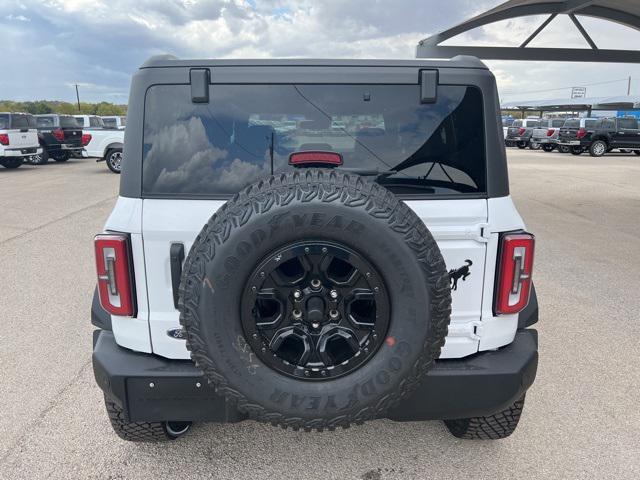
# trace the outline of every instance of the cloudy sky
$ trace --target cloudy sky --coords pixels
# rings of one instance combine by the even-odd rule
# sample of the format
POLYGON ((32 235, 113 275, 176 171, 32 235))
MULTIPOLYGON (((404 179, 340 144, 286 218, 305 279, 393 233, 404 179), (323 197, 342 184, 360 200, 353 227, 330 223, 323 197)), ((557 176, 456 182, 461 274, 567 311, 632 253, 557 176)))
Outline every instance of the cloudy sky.
MULTIPOLYGON (((131 73, 149 56, 160 53, 170 53, 187 58, 329 57, 374 58, 413 58, 418 40, 501 3, 502 0, 125 0, 3 0, 0 12, 0 44, 2 48, 0 83, 0 99, 26 100, 43 99, 75 100, 74 84, 79 83, 82 100, 126 103, 131 73)), ((588 96, 626 94, 628 76, 632 76, 632 94, 640 94, 640 66, 616 64, 571 64, 526 62, 488 62, 497 75, 502 101, 569 97, 571 86, 587 86, 588 96)), ((497 23, 447 43, 519 45, 541 22, 544 16, 497 23)), ((583 23, 600 48, 633 48, 640 45, 640 32, 594 19, 584 18, 583 23)), ((568 18, 558 18, 530 46, 559 46, 582 47, 586 44, 568 18)))

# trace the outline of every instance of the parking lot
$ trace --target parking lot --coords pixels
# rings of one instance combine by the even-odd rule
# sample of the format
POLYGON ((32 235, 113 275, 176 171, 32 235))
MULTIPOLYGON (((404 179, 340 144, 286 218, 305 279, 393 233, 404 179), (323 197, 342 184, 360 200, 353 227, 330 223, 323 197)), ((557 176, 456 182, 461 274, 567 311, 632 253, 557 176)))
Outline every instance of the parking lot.
POLYGON ((509 149, 511 192, 530 230, 537 235, 535 278, 540 305, 540 362, 537 380, 528 395, 523 418, 513 437, 497 442, 461 441, 448 434, 441 422, 405 423, 377 421, 343 431, 310 434, 282 430, 252 422, 229 425, 197 425, 187 437, 165 445, 133 444, 121 441, 111 430, 102 402, 102 394, 92 378, 89 309, 95 281, 92 238, 100 230, 116 199, 119 179, 104 166, 87 159, 36 167, 26 165, 14 171, 0 169, 0 274, 3 326, 0 330, 0 381, 3 397, 0 419, 0 478, 30 478, 294 478, 298 479, 485 478, 640 478, 640 398, 638 360, 640 329, 640 221, 640 156, 614 154, 599 158, 509 149))

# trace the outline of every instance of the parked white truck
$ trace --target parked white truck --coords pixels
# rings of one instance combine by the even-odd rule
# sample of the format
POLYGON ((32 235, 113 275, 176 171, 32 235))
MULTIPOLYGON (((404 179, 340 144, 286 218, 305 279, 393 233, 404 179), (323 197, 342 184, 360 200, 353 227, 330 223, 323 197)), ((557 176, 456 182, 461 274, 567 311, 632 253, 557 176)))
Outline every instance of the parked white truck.
POLYGON ((9 169, 15 169, 21 166, 25 158, 42 153, 42 148, 39 144, 37 130, 29 125, 28 115, 20 113, 16 113, 0 112, 0 165, 9 169))
POLYGON ((121 171, 122 154, 124 141, 124 130, 105 128, 102 118, 94 115, 76 115, 75 118, 83 129, 83 132, 91 136, 89 143, 85 147, 84 157, 92 157, 96 158, 98 162, 105 161, 109 169, 113 172, 119 174, 121 171))

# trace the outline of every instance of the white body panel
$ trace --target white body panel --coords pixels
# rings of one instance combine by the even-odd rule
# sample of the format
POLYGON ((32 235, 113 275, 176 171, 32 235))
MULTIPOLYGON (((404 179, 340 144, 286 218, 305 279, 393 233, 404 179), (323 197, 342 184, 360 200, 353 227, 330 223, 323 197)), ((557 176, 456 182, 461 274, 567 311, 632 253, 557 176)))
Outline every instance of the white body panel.
MULTIPOLYGON (((462 267, 467 259, 472 260, 471 275, 464 281, 459 281, 457 290, 452 291, 452 313, 449 333, 440 358, 460 358, 483 350, 494 349, 512 342, 517 327, 518 315, 494 317, 492 312, 494 279, 499 232, 522 229, 524 225, 509 196, 497 199, 412 201, 406 202, 423 220, 434 236, 441 250, 448 269, 462 267)), ((179 328, 179 314, 173 304, 169 259, 170 244, 177 242, 183 243, 188 253, 195 238, 209 218, 225 202, 205 200, 145 200, 120 198, 105 228, 109 230, 132 233, 138 312, 137 319, 112 317, 114 333, 118 344, 135 350, 154 353, 168 358, 189 359, 184 341, 170 337, 166 332, 179 328)))
POLYGON ((36 153, 42 153, 42 149, 39 144, 37 130, 33 129, 22 131, 19 129, 0 129, 0 133, 7 134, 9 141, 9 145, 4 145, 0 144, 0 157, 17 157, 26 156, 20 150, 30 148, 36 148, 38 149, 36 153))
POLYGON ((89 143, 85 148, 88 157, 93 157, 104 158, 107 152, 108 147, 111 145, 118 144, 121 148, 124 143, 124 130, 104 129, 97 129, 83 128, 83 132, 89 133, 92 137, 89 143))

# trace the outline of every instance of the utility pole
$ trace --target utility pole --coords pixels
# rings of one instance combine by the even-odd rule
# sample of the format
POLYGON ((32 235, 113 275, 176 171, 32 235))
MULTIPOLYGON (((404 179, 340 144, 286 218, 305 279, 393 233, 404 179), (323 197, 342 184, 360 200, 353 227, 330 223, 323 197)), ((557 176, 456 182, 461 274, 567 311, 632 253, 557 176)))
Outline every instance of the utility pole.
POLYGON ((631 89, 631 76, 628 77, 628 82, 627 95, 630 95, 631 89))
POLYGON ((77 82, 75 85, 77 100, 78 112, 81 113, 80 103, 78 87, 78 86, 77 82))

